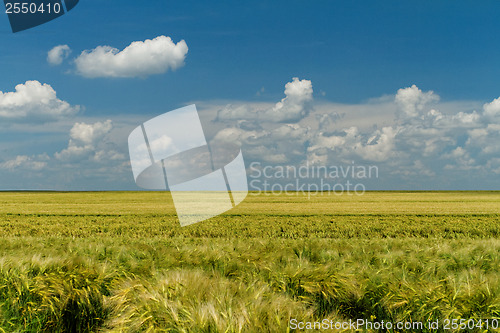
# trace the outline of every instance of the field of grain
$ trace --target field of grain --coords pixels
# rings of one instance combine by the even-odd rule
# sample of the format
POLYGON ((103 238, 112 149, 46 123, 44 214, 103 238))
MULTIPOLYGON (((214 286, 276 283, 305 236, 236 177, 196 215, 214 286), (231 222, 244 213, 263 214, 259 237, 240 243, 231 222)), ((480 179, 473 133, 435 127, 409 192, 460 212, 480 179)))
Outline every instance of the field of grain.
MULTIPOLYGON (((54 193, 0 192, 0 332, 289 332, 291 319, 306 322, 329 320, 340 322, 362 318, 371 321, 410 322, 456 319, 492 320, 500 317, 500 192, 370 192, 360 196, 318 194, 310 198, 293 193, 279 195, 252 194, 240 205, 227 213, 204 222, 183 228, 178 223, 169 192, 104 192, 54 193)), ((452 332, 441 327, 438 332, 452 332)), ((467 331, 488 331, 484 328, 467 331)))

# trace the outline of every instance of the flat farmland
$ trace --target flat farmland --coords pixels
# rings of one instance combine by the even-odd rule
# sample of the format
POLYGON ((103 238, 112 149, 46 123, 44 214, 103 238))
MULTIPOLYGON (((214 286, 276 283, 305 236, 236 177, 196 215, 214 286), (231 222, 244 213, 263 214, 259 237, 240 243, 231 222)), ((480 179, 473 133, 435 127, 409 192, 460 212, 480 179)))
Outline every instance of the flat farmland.
POLYGON ((468 331, 494 331, 494 321, 500 317, 500 192, 368 192, 361 196, 323 193, 251 194, 238 207, 207 221, 183 228, 179 226, 170 194, 164 192, 2 192, 0 199, 0 331, 15 332, 278 332, 294 331, 296 322, 320 322, 339 323, 349 321, 423 323, 439 320, 440 326, 437 330, 386 329, 382 331, 445 331, 444 322, 448 319, 471 319, 483 322, 468 331))

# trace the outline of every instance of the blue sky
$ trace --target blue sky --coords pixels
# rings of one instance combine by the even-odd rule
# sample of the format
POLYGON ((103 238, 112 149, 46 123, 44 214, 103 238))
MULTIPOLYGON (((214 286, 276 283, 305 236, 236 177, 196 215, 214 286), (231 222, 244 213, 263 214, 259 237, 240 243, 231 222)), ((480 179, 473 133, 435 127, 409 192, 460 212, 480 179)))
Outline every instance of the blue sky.
MULTIPOLYGON (((12 34, 6 14, 0 15, 0 33, 2 40, 0 89, 4 94, 15 91, 17 85, 36 80, 41 86, 31 85, 28 94, 39 90, 49 95, 48 84, 58 96, 45 106, 26 105, 15 108, 0 101, 0 189, 49 189, 74 190, 137 189, 128 162, 127 137, 132 129, 156 115, 195 102, 209 135, 215 141, 224 137, 241 145, 247 164, 253 161, 275 165, 341 165, 345 164, 376 165, 380 166, 380 178, 366 182, 370 189, 499 189, 500 179, 499 118, 494 101, 500 96, 498 86, 500 50, 498 14, 500 7, 499 1, 420 1, 272 1, 228 2, 82 0, 71 12, 56 20, 23 32, 12 34), (78 67, 77 60, 85 49, 89 53, 101 46, 110 46, 121 51, 132 43, 155 39, 161 36, 170 37, 174 46, 184 40, 189 50, 174 65, 159 71, 139 69, 131 74, 102 75, 95 77, 78 67), (71 52, 59 65, 49 64, 46 54, 58 45, 67 45, 71 52), (283 98, 285 117, 278 117, 272 112, 283 98), (60 110, 55 115, 49 108, 60 110)), ((85 69, 97 57, 88 57, 85 69)))

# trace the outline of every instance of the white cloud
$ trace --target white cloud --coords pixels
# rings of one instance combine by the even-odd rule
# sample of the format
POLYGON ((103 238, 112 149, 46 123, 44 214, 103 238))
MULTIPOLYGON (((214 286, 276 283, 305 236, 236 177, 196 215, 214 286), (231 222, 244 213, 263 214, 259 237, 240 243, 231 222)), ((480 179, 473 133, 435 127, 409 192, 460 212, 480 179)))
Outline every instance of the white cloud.
POLYGON ((13 170, 15 169, 32 170, 36 171, 41 170, 47 166, 47 161, 48 157, 45 153, 36 157, 32 157, 24 155, 17 155, 14 159, 10 160, 0 163, 0 169, 6 169, 13 170))
POLYGON ((70 132, 70 136, 72 140, 78 141, 84 144, 95 144, 99 140, 112 129, 112 124, 111 120, 107 120, 104 122, 97 122, 93 124, 79 123, 75 123, 70 132))
POLYGON ((184 65, 185 58, 188 51, 188 47, 184 39, 175 44, 170 37, 160 36, 151 40, 139 41, 133 42, 122 51, 110 46, 99 46, 92 50, 83 51, 75 60, 77 71, 80 75, 90 78, 105 77, 125 78, 134 77, 146 77, 151 75, 164 73, 169 69, 174 70, 184 65))
POLYGON ((460 112, 453 116, 452 115, 452 120, 457 121, 460 125, 465 126, 469 125, 476 126, 480 120, 481 116, 474 110, 474 111, 470 113, 460 112))
POLYGON ((80 106, 71 106, 68 102, 58 99, 55 90, 48 84, 42 84, 38 81, 28 81, 23 84, 18 84, 15 88, 14 92, 0 92, 0 119, 11 121, 22 121, 31 122, 55 120, 75 115, 80 110, 80 106))
POLYGON ((439 101, 439 96, 432 91, 424 92, 417 87, 415 84, 410 87, 399 89, 396 95, 395 99, 396 103, 400 106, 403 113, 404 118, 414 118, 419 116, 423 111, 425 107, 429 104, 439 101))
POLYGON ((301 119, 307 115, 311 109, 312 105, 311 104, 313 97, 312 81, 308 80, 299 80, 296 76, 292 82, 288 82, 285 86, 285 97, 273 107, 273 109, 265 113, 266 116, 273 120, 278 122, 297 121, 301 119))
POLYGON ((462 147, 457 147, 450 153, 443 156, 444 157, 450 159, 451 163, 445 165, 444 168, 446 170, 463 170, 467 171, 472 170, 476 170, 481 168, 481 166, 477 165, 476 160, 470 156, 470 152, 462 147))
POLYGON ((380 130, 375 131, 369 139, 364 143, 359 141, 354 147, 357 155, 363 159, 371 161, 385 161, 392 157, 394 153, 395 142, 395 138, 397 134, 398 129, 391 127, 385 127, 380 130))
MULTIPOLYGON (((385 127, 380 130, 376 130, 372 133, 366 134, 360 133, 358 127, 350 127, 335 135, 330 135, 322 133, 316 133, 310 140, 311 145, 307 148, 309 161, 314 160, 318 161, 318 156, 330 155, 334 156, 338 159, 348 160, 349 159, 360 159, 368 161, 374 161, 378 162, 385 161, 394 156, 395 139, 399 129, 391 127, 385 127)), ((326 162, 325 157, 322 157, 323 162, 326 162)))
POLYGON ((171 153, 178 151, 173 142, 172 138, 166 135, 163 135, 150 142, 150 147, 151 151, 156 152, 154 151, 169 152, 173 152, 171 153))
POLYGON ((273 107, 269 107, 264 109, 258 109, 245 105, 237 106, 227 105, 219 111, 217 116, 218 120, 257 120, 265 122, 297 122, 307 116, 312 109, 313 93, 312 82, 309 80, 300 80, 295 76, 291 82, 286 83, 284 92, 285 96, 280 102, 276 103, 273 107))
POLYGON ((68 57, 71 52, 71 48, 67 45, 58 45, 50 50, 48 53, 47 58, 48 63, 54 66, 59 65, 68 57))
MULTIPOLYGON (((474 172, 479 178, 498 173, 500 156, 500 116, 500 98, 486 104, 481 108, 481 103, 470 101, 450 101, 440 102, 440 96, 432 91, 422 90, 414 85, 400 89, 394 95, 370 100, 364 103, 351 105, 322 102, 312 107, 312 84, 296 85, 300 80, 294 79, 285 90, 285 98, 275 105, 258 103, 234 103, 218 108, 210 104, 209 109, 215 116, 215 124, 223 124, 225 128, 213 135, 214 139, 241 144, 245 158, 270 164, 301 165, 335 165, 354 162, 371 164, 375 163, 387 173, 388 182, 395 184, 395 188, 402 188, 400 184, 409 184, 431 188, 448 188, 456 177, 472 177, 461 173, 474 172), (284 118, 277 110, 303 105, 308 102, 307 112, 290 112, 284 118), (285 118, 289 124, 280 124, 285 118)), ((492 182, 486 181, 487 187, 492 182)))
POLYGON ((484 104, 483 109, 484 107, 484 114, 491 117, 500 116, 500 98, 498 98, 489 103, 484 104))
POLYGON ((305 140, 309 139, 308 129, 297 124, 279 124, 278 127, 274 127, 269 129, 247 130, 240 128, 231 127, 223 129, 216 134, 211 143, 216 146, 222 143, 231 143, 244 147, 246 157, 252 160, 260 160, 272 163, 292 163, 297 157, 303 158, 305 151, 305 140))
POLYGON ((60 152, 56 152, 54 155, 56 159, 66 161, 75 161, 89 159, 102 160, 105 155, 113 156, 118 153, 113 150, 106 151, 108 150, 102 148, 104 143, 103 139, 111 130, 113 126, 111 120, 105 120, 107 121, 88 124, 83 122, 74 124, 70 131, 70 139, 67 147, 60 152))
POLYGON ((339 113, 321 113, 323 114, 318 114, 316 115, 316 119, 318 123, 318 129, 320 132, 324 132, 328 133, 334 131, 336 124, 343 116, 338 114, 339 113))
MULTIPOLYGON (((277 103, 258 103, 215 101, 209 103, 197 102, 207 139, 213 147, 227 143, 240 145, 246 162, 258 161, 266 165, 322 165, 331 166, 348 164, 377 165, 381 176, 366 187, 375 189, 493 189, 500 180, 500 117, 496 116, 496 100, 489 103, 466 101, 450 101, 440 102, 437 94, 413 86, 400 90, 390 98, 374 99, 359 104, 317 103, 312 105, 312 84, 296 79, 285 88, 285 97, 277 103), (286 117, 287 122, 283 122, 283 116, 266 116, 281 104, 281 109, 309 104, 305 113, 290 112, 294 117, 286 117)), ((117 123, 102 119, 73 122, 63 121, 57 124, 66 124, 69 135, 67 147, 49 155, 19 155, 0 162, 4 174, 32 170, 31 175, 50 174, 55 183, 68 184, 74 188, 106 188, 107 184, 126 184, 127 188, 134 188, 130 167, 127 157, 126 137, 135 126, 143 120, 141 116, 117 123)), ((165 136, 150 144, 169 148, 172 144, 171 139, 165 136)))
POLYGON ((497 143, 500 142, 500 124, 488 124, 482 128, 478 128, 468 131, 468 139, 466 143, 466 147, 470 150, 484 155, 500 155, 500 145, 497 143))
POLYGON ((0 180, 4 189, 53 189, 62 190, 131 189, 135 188, 128 158, 126 137, 130 132, 143 117, 133 116, 123 116, 118 118, 117 123, 101 118, 84 118, 76 122, 62 121, 46 127, 44 131, 36 134, 35 138, 31 135, 15 137, 21 139, 4 144, 1 148, 5 156, 0 160, 0 180), (50 148, 54 146, 64 145, 66 140, 66 147, 57 149, 50 148), (37 149, 43 149, 47 153, 37 154, 37 149), (16 153, 12 156, 6 156, 11 151, 16 153))

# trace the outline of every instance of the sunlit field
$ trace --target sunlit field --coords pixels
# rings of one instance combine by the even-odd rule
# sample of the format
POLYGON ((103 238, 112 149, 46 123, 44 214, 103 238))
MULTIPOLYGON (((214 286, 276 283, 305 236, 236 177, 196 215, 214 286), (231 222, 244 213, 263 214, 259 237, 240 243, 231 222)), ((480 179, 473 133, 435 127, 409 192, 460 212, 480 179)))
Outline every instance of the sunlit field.
MULTIPOLYGON (((359 319, 396 322, 425 322, 449 319, 500 320, 500 192, 369 192, 362 196, 318 194, 310 197, 294 193, 275 195, 251 193, 243 203, 225 214, 188 227, 180 228, 169 192, 122 192, 32 193, 0 192, 0 332, 279 332, 294 331, 289 321, 315 322, 327 319, 337 323, 359 319)), ((496 331, 477 327, 466 331, 496 331)), ((444 329, 441 324, 439 332, 458 331, 444 329)))

